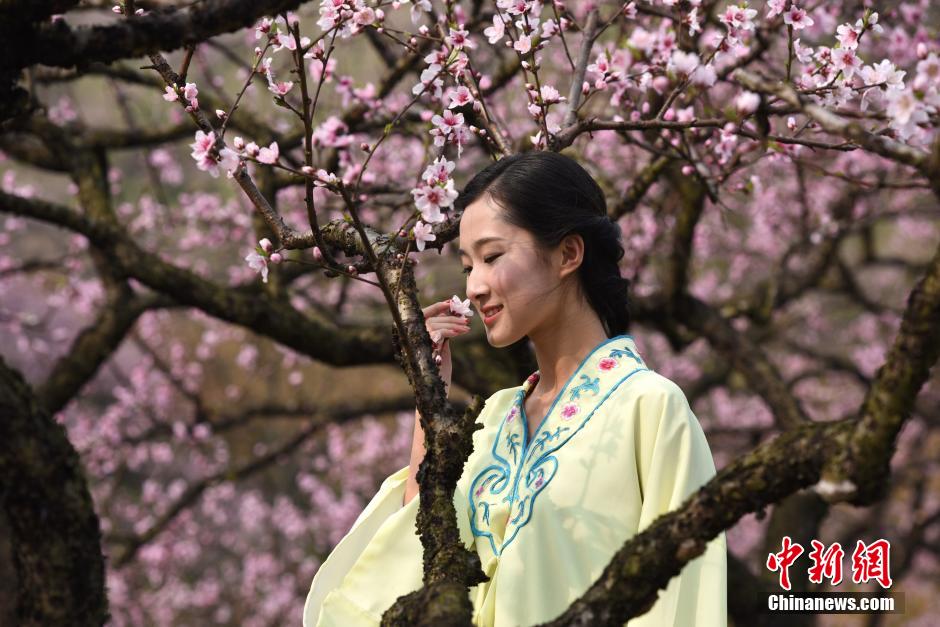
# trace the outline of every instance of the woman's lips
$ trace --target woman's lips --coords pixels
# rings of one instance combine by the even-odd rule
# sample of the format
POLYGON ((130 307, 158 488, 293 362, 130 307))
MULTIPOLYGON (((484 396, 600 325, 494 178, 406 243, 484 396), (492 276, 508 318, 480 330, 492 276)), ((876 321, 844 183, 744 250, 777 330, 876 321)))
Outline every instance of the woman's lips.
POLYGON ((496 316, 500 314, 503 309, 501 305, 499 308, 492 312, 487 315, 484 315, 483 322, 488 326, 492 324, 496 316))

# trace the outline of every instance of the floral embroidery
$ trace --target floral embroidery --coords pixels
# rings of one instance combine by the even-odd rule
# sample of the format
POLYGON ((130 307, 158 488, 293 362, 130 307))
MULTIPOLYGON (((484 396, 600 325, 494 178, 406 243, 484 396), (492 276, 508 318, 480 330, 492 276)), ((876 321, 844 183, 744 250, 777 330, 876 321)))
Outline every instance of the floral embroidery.
POLYGON ((563 420, 569 420, 577 414, 580 410, 579 406, 575 403, 568 403, 562 407, 561 416, 563 420))
POLYGON ((619 385, 638 372, 648 370, 635 352, 632 336, 626 335, 609 339, 596 347, 580 364, 552 404, 531 438, 528 437, 528 421, 525 417, 524 399, 539 380, 538 371, 529 376, 516 394, 494 438, 490 457, 472 481, 468 490, 470 505, 470 526, 475 537, 485 539, 496 556, 500 555, 531 518, 537 495, 550 485, 559 468, 559 460, 554 454, 588 423, 593 414, 619 385), (637 367, 619 373, 624 355, 637 361, 637 367), (611 352, 606 357, 601 353, 601 349, 611 352))

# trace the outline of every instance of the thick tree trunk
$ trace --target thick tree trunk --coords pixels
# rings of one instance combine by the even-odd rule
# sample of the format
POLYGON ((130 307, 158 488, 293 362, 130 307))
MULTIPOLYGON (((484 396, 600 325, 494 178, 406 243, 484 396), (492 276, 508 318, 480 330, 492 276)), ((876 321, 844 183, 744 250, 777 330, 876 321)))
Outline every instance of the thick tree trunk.
POLYGON ((0 589, 0 619, 22 627, 57 625, 83 626, 103 624, 107 617, 104 558, 102 554, 99 524, 78 455, 67 438, 65 430, 45 411, 21 375, 0 359, 0 525, 4 538, 0 545, 0 573, 9 574, 12 578, 3 577, 4 584, 0 589))

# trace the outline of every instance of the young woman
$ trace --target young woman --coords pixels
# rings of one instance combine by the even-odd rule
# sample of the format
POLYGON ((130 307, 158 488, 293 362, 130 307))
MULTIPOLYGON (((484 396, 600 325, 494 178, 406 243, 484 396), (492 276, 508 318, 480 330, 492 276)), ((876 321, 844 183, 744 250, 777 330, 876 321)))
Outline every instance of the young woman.
MULTIPOLYGON (((593 583, 623 544, 662 514, 677 507, 716 472, 701 428, 680 387, 647 367, 628 329, 627 281, 621 277, 617 265, 623 254, 618 226, 607 218, 604 195, 590 175, 572 159, 552 152, 532 152, 505 158, 478 173, 460 195, 460 253, 467 279, 466 294, 483 319, 489 344, 503 348, 527 336, 534 350, 539 368, 522 385, 499 391, 486 400, 472 449, 453 499, 463 542, 478 551, 488 581, 470 589, 475 624, 487 627, 530 625, 556 618, 593 583)), ((304 627, 378 625, 382 614, 397 598, 422 586, 422 547, 416 532, 417 492, 416 471, 424 455, 423 432, 416 419, 411 464, 390 476, 316 574, 304 609, 304 627)), ((630 627, 726 626, 726 548, 723 534, 669 583, 649 612, 629 622, 630 627)), ((467 320, 450 314, 447 300, 424 309, 427 325, 442 357, 441 373, 448 388, 452 372, 448 340, 469 331, 467 320)))

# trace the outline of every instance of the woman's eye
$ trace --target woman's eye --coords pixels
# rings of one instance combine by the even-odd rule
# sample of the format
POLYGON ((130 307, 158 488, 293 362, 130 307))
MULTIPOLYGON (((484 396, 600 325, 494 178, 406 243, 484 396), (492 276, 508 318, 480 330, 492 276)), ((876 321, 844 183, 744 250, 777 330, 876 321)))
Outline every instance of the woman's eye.
MULTIPOLYGON (((502 253, 498 253, 500 254, 495 254, 488 256, 483 259, 484 263, 491 263, 502 255, 502 253)), ((470 273, 472 269, 471 267, 463 267, 462 272, 465 275, 470 273)))

